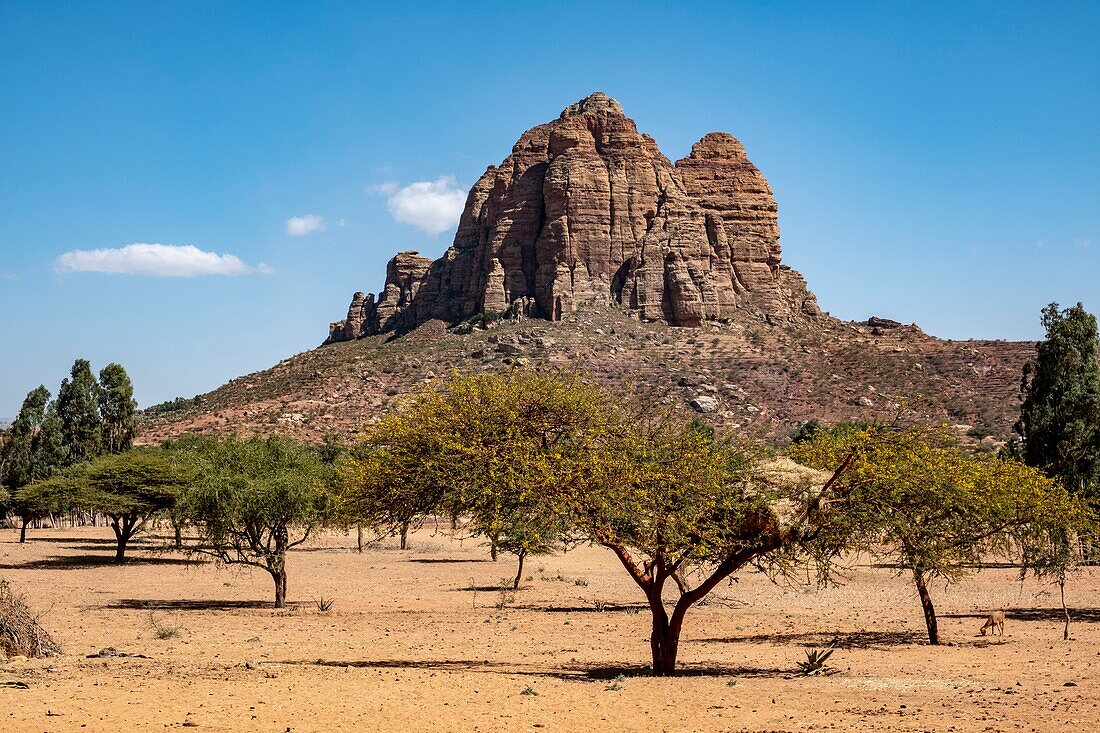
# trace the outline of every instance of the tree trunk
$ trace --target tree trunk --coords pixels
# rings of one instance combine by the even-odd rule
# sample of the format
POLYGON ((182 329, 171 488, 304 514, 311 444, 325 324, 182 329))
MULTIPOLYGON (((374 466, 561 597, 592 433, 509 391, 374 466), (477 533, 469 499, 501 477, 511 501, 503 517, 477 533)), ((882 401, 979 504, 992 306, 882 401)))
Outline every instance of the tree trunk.
POLYGON ((667 613, 659 596, 650 600, 652 615, 651 649, 652 655, 652 671, 655 676, 670 676, 675 674, 676 663, 680 631, 679 624, 670 624, 667 613))
POLYGON ((272 532, 275 542, 275 553, 269 560, 269 571, 273 577, 275 588, 275 609, 281 609, 286 607, 287 580, 286 563, 286 555, 289 539, 287 530, 285 526, 280 526, 272 532))
POLYGON ((940 641, 937 618, 933 604, 927 588, 925 575, 923 571, 915 568, 913 571, 914 580, 923 610, 925 618, 930 645, 939 645, 940 641))
POLYGON ((1070 615, 1065 600, 1065 585, 1066 581, 1064 577, 1059 579, 1060 597, 1064 618, 1063 640, 1069 640, 1070 615))
POLYGON ((115 558, 116 563, 124 563, 126 550, 129 542, 138 529, 140 517, 136 514, 132 513, 124 515, 111 517, 111 526, 115 534, 117 543, 115 558))
POLYGON ((30 522, 30 516, 22 516, 21 519, 22 520, 21 525, 19 543, 26 543, 26 535, 28 526, 30 522))
POLYGON ((180 550, 183 548, 182 535, 182 531, 181 527, 179 523, 173 522, 174 534, 174 542, 176 550, 180 550))
POLYGON ((126 549, 129 537, 128 538, 124 524, 125 519, 118 517, 114 517, 111 521, 111 526, 114 532, 116 539, 116 545, 115 562, 120 563, 124 562, 126 549))
POLYGON ((275 594, 274 607, 277 609, 282 609, 286 607, 287 580, 287 574, 284 566, 280 568, 270 570, 274 582, 275 594))
POLYGON ((364 530, 362 525, 357 525, 357 550, 361 555, 364 551, 365 544, 364 539, 364 530))
POLYGON ((518 555, 518 568, 513 585, 513 590, 518 590, 521 581, 526 553, 526 551, 521 551, 518 555))
POLYGON ((407 539, 409 527, 409 521, 402 524, 400 531, 400 544, 399 546, 401 550, 407 550, 407 539))
POLYGON ((494 535, 490 535, 490 556, 492 561, 496 562, 498 558, 498 554, 497 537, 494 535))

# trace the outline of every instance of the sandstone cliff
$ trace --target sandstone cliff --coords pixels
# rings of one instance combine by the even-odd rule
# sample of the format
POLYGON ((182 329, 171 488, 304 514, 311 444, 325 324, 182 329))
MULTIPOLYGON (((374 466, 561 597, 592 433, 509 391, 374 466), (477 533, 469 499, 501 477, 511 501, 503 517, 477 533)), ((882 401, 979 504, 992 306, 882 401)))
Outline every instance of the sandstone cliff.
POLYGON ((749 160, 741 143, 726 133, 709 133, 693 146, 691 154, 673 165, 610 97, 597 92, 565 109, 557 119, 526 131, 500 166, 490 166, 470 191, 452 246, 435 262, 414 252, 400 252, 388 265, 385 287, 377 297, 356 292, 345 320, 332 324, 327 344, 390 331, 406 331, 434 318, 453 324, 483 312, 508 312, 557 321, 588 304, 619 303, 645 320, 692 327, 709 320, 729 320, 744 312, 784 320, 815 318, 821 312, 800 274, 781 264, 777 207, 767 180, 749 160))

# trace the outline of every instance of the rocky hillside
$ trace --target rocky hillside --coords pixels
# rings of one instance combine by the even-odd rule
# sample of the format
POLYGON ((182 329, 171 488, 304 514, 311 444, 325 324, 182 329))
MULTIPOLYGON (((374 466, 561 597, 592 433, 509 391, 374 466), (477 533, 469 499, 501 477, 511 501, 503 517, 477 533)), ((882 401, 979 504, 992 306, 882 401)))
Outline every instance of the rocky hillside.
POLYGON ((557 119, 524 132, 503 164, 490 167, 471 190, 452 246, 436 261, 405 251, 392 258, 379 296, 356 293, 346 319, 331 325, 326 345, 190 400, 179 400, 148 413, 142 439, 151 442, 192 431, 280 432, 315 441, 332 432, 348 435, 389 408, 403 395, 459 369, 492 370, 527 364, 582 370, 604 386, 667 402, 726 427, 752 430, 779 440, 807 419, 892 418, 906 404, 909 419, 947 420, 974 437, 1007 436, 1018 409, 1018 382, 1034 344, 991 341, 946 342, 885 319, 846 324, 823 313, 800 275, 781 264, 777 207, 768 183, 737 140, 724 132, 705 135, 686 158, 672 164, 611 98, 598 92, 566 108, 557 119))
POLYGON ((442 321, 431 321, 404 335, 377 335, 315 349, 286 360, 268 370, 243 376, 170 412, 148 418, 142 436, 149 443, 191 431, 279 433, 315 441, 332 432, 348 435, 392 407, 401 395, 445 377, 454 369, 501 370, 524 364, 582 370, 600 385, 668 402, 723 427, 747 429, 778 440, 807 419, 893 418, 900 404, 914 405, 909 419, 946 421, 1007 437, 1018 410, 1018 385, 1023 362, 1033 354, 1034 344, 1021 342, 937 340, 911 326, 885 327, 823 319, 813 324, 709 323, 690 329, 642 321, 625 308, 594 307, 553 324, 535 319, 501 320, 449 330, 442 321))

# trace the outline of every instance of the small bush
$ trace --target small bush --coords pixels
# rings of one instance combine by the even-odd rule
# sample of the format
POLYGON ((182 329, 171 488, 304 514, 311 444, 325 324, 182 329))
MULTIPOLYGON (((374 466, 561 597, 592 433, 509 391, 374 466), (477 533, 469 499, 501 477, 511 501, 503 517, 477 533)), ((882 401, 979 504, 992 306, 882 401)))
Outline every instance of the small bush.
POLYGON ((325 596, 320 596, 316 602, 317 607, 320 612, 327 612, 331 610, 334 604, 334 599, 327 599, 323 597, 325 596))
POLYGON ((498 598, 495 606, 497 610, 502 610, 506 608, 514 602, 516 598, 516 592, 512 587, 512 579, 503 577, 500 581, 500 586, 498 598))

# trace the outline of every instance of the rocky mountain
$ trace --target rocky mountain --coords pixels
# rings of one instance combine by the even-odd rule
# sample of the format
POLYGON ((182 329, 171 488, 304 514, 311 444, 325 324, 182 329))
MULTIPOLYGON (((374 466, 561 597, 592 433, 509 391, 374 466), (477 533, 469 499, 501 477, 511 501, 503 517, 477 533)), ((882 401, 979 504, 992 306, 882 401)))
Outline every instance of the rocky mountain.
POLYGON ((1008 436, 1018 410, 1022 364, 1034 353, 1034 343, 994 341, 946 342, 885 317, 849 324, 822 313, 800 274, 782 265, 776 203, 768 183, 737 140, 724 132, 705 135, 686 158, 672 164, 609 96, 596 93, 566 108, 557 119, 524 132, 505 161, 489 168, 471 189, 452 246, 437 261, 404 251, 389 261, 384 289, 376 296, 356 292, 346 319, 332 325, 326 344, 193 399, 177 400, 147 412, 141 440, 151 443, 188 432, 282 433, 310 441, 334 432, 347 436, 393 407, 401 397, 455 371, 501 370, 524 364, 578 370, 609 389, 667 403, 715 424, 781 440, 804 420, 892 419, 902 412, 907 420, 946 421, 985 443, 1008 436))
POLYGON ((327 343, 392 331, 405 332, 433 318, 453 324, 481 313, 509 313, 557 321, 589 305, 615 303, 634 311, 644 320, 688 327, 749 313, 785 320, 815 318, 821 314, 801 275, 781 264, 777 205, 767 182, 737 139, 726 133, 709 133, 694 145, 689 156, 673 164, 662 154, 653 138, 640 132, 616 100, 597 92, 566 108, 557 119, 525 131, 501 165, 489 167, 471 189, 452 246, 435 262, 412 251, 398 253, 388 264, 385 284, 378 296, 355 293, 346 319, 331 325, 327 343))

